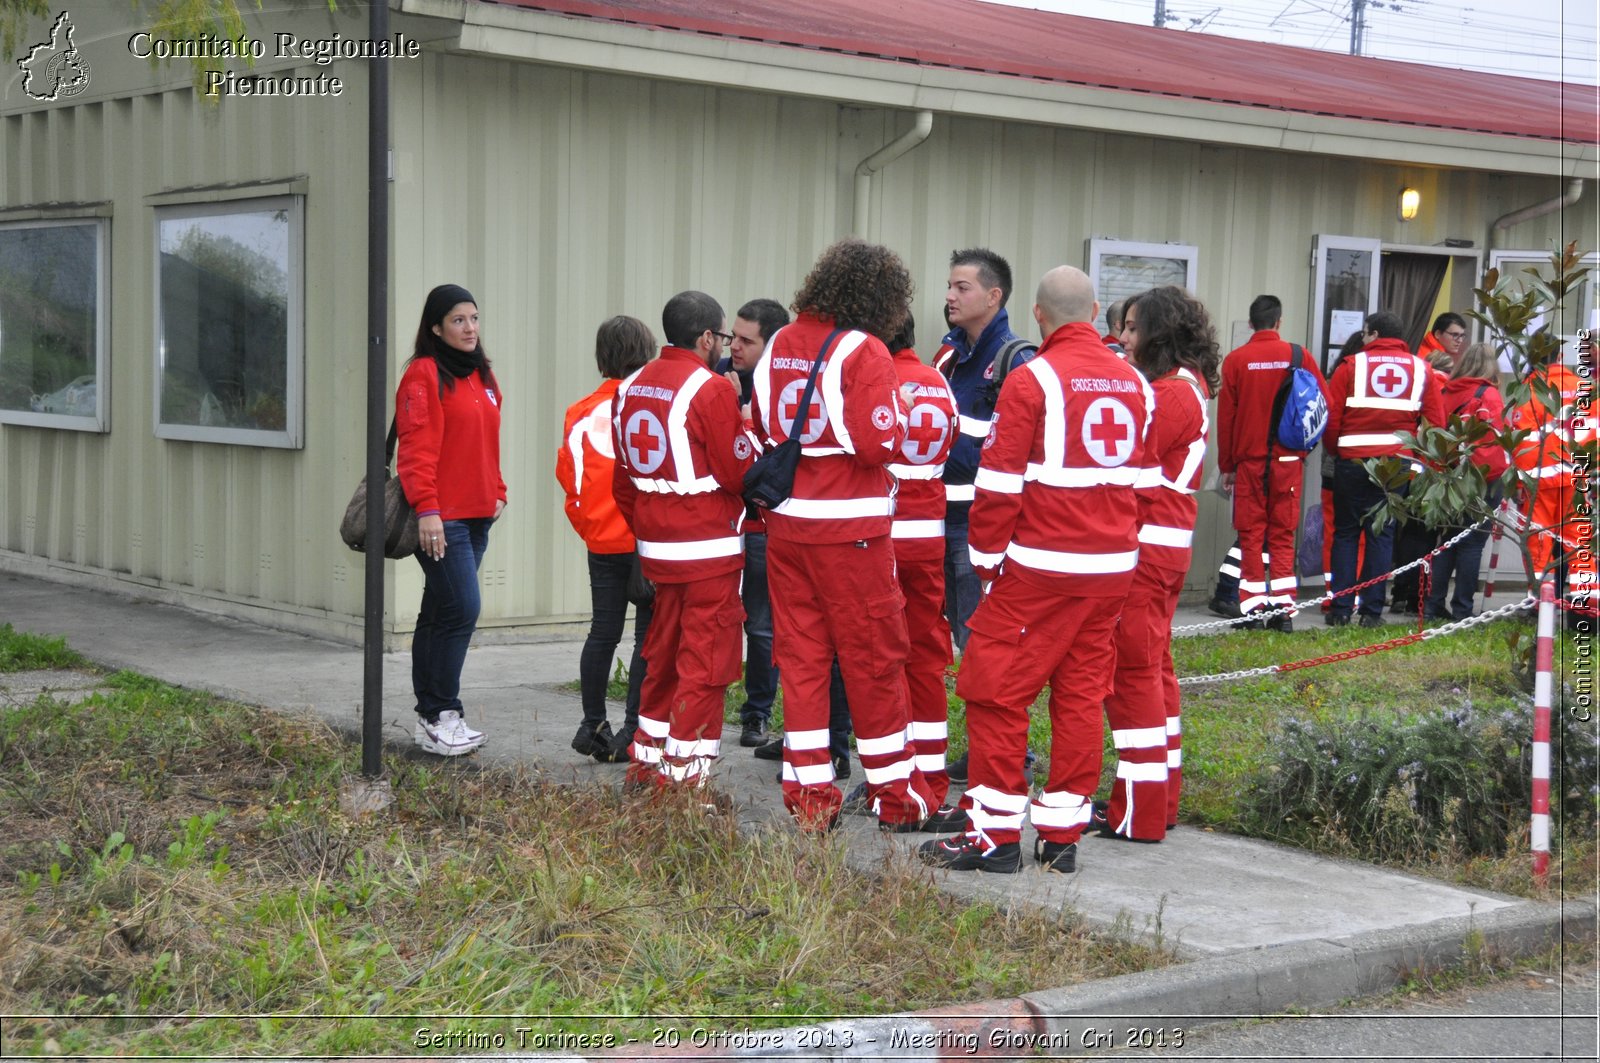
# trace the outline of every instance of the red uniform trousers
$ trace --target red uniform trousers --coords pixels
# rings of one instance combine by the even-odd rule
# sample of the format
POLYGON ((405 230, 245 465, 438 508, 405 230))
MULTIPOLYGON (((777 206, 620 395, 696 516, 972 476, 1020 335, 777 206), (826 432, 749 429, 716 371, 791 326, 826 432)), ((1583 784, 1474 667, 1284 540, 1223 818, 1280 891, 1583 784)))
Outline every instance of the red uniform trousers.
POLYGON ((659 785, 704 783, 712 761, 719 755, 726 687, 740 675, 741 626, 744 614, 739 595, 740 571, 683 583, 657 583, 652 622, 642 652, 647 668, 641 689, 639 723, 630 752, 629 778, 636 782, 652 777, 659 785))
POLYGON ((1301 516, 1299 504, 1303 464, 1299 457, 1289 460, 1272 457, 1270 494, 1264 482, 1264 461, 1242 461, 1237 466, 1234 486, 1232 520, 1240 540, 1240 607, 1243 612, 1292 604, 1298 586, 1295 576, 1295 539, 1301 516), (1270 556, 1270 573, 1261 561, 1263 552, 1270 556))
POLYGON ((1574 484, 1569 477, 1544 477, 1539 482, 1531 509, 1523 506, 1532 527, 1544 530, 1530 532, 1528 548, 1536 579, 1556 578, 1564 572, 1566 587, 1556 585, 1556 593, 1586 601, 1594 595, 1596 564, 1593 520, 1574 516, 1575 500, 1574 484))
POLYGON ((896 558, 896 571, 904 599, 909 646, 905 670, 905 683, 910 714, 911 735, 915 745, 914 764, 929 786, 935 808, 943 805, 949 789, 946 761, 948 726, 948 704, 944 670, 953 660, 950 628, 944 613, 944 569, 941 543, 940 555, 924 560, 896 558))
POLYGON ((1166 825, 1175 821, 1181 766, 1178 690, 1170 652, 1171 624, 1186 573, 1141 563, 1137 568, 1115 632, 1115 668, 1111 694, 1105 700, 1105 713, 1119 758, 1107 811, 1108 824, 1116 833, 1140 840, 1158 841, 1165 837, 1166 825))
POLYGON ((904 675, 908 645, 904 600, 895 582, 893 546, 888 535, 854 542, 807 544, 769 536, 768 574, 774 623, 774 649, 784 695, 783 803, 803 829, 826 829, 842 805, 828 749, 830 666, 837 655, 867 786, 867 797, 882 823, 892 824, 922 820, 937 806, 925 781, 915 769, 904 675))
POLYGON ((970 829, 991 846, 1018 841, 1026 811, 1041 837, 1051 842, 1075 842, 1089 822, 1102 764, 1102 706, 1110 690, 1115 654, 1113 634, 1123 597, 1066 597, 1058 590, 1041 587, 1013 569, 1003 569, 969 622, 970 634, 956 690, 966 702, 970 782, 960 804, 969 811, 970 829), (1051 724, 1050 775, 1044 792, 1029 804, 1029 782, 1023 772, 1031 705, 1047 682, 1051 688, 1049 711, 1051 724))

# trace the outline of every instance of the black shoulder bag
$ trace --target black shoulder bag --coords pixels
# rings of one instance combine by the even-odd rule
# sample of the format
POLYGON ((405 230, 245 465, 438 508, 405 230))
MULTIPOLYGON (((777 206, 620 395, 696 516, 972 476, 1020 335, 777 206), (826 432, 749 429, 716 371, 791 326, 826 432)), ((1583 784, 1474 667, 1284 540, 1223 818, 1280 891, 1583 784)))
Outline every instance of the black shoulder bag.
POLYGON ((762 509, 773 509, 789 498, 792 492, 795 473, 801 453, 800 433, 807 419, 819 369, 825 355, 835 339, 845 330, 836 328, 825 339, 814 360, 790 430, 786 439, 759 457, 744 474, 742 496, 749 505, 762 509))

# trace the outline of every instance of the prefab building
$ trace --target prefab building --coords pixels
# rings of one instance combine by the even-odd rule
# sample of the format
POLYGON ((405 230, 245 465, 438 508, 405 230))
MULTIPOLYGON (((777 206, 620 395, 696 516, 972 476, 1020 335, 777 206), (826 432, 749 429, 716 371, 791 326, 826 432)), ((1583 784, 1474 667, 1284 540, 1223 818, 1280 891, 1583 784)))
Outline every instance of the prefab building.
MULTIPOLYGON (((1016 272, 1012 325, 1031 335, 1030 294, 1044 270, 1065 262, 1091 271, 1106 301, 1157 282, 1186 284, 1210 307, 1224 348, 1243 337, 1245 308, 1262 291, 1284 300, 1284 334, 1322 355, 1378 301, 1405 300, 1414 318, 1465 307, 1483 266, 1539 258, 1570 239, 1594 250, 1597 104, 1594 88, 1458 72, 952 0, 750 2, 401 0, 393 4, 390 381, 398 380, 426 291, 449 280, 478 296, 485 343, 504 388, 503 464, 511 500, 485 558, 483 638, 525 636, 582 618, 589 606, 582 545, 563 519, 553 468, 565 406, 594 388, 593 331, 608 316, 626 312, 658 328, 661 305, 685 287, 709 291, 731 312, 754 296, 788 301, 821 247, 853 231, 897 249, 917 277, 916 318, 924 358, 936 347, 949 252, 978 244, 1005 254, 1016 272), (1415 217, 1401 220, 1400 190, 1417 192, 1415 217)), ((359 637, 363 562, 334 533, 365 460, 367 96, 364 6, 244 9, 245 42, 209 37, 220 95, 206 98, 187 59, 164 62, 128 4, 59 12, 26 27, 16 72, 0 76, 0 569, 110 587, 306 632, 359 637)), ((1205 497, 1190 588, 1203 591, 1232 535, 1224 501, 1205 497)), ((417 565, 390 564, 387 629, 398 642, 411 628, 421 593, 417 565)), ((1593 312, 1594 283, 1578 292, 1566 332, 1593 312)))

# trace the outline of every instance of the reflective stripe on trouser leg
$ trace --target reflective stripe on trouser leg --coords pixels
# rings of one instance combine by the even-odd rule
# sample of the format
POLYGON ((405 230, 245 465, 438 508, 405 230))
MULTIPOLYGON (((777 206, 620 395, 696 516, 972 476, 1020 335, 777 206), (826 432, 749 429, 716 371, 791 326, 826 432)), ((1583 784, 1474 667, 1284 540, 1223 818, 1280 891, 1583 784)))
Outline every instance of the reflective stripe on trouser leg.
POLYGON ((942 552, 928 559, 896 558, 896 573, 904 598, 908 645, 905 682, 915 749, 915 765, 927 782, 935 809, 943 804, 950 790, 946 766, 948 700, 944 676, 946 667, 953 659, 949 626, 944 614, 944 574, 942 552))
MULTIPOLYGON (((968 702, 969 778, 972 787, 984 786, 1013 797, 1028 794, 1023 763, 1031 704, 1047 682, 1052 686, 1050 712, 1052 727, 1049 794, 1085 797, 1093 792, 1099 777, 1103 728, 1101 708, 1110 685, 1114 648, 1112 634, 1123 597, 1073 597, 1025 582, 1013 572, 1003 570, 969 624, 972 633, 956 690, 968 702)), ((1043 806, 1045 822, 1034 819, 1041 835, 1052 841, 1073 841, 1081 834, 1082 824, 1060 826, 1068 814, 1061 798, 1043 806)), ((994 844, 1018 840, 1019 831, 996 825, 985 833, 994 844)))
POLYGON ((1118 834, 1153 842, 1164 837, 1167 818, 1167 742, 1163 666, 1170 637, 1170 620, 1183 574, 1171 574, 1146 563, 1137 569, 1115 631, 1115 668, 1112 688, 1103 705, 1119 760, 1106 814, 1111 828, 1118 834))

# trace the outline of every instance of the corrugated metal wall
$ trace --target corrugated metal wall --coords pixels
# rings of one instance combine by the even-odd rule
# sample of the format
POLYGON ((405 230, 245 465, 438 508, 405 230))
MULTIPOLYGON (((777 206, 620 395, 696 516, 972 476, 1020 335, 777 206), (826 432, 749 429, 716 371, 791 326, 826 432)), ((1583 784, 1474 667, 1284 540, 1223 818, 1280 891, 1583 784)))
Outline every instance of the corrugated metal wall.
MULTIPOLYGON (((112 201, 112 432, 108 435, 0 426, 0 549, 162 586, 188 588, 226 608, 269 607, 287 624, 356 631, 362 604, 359 562, 332 534, 362 464, 365 336, 365 108, 359 64, 340 63, 343 98, 202 105, 188 88, 1 118, 0 207, 51 200, 112 201), (299 452, 157 440, 152 433, 153 211, 145 197, 178 187, 306 176, 306 444, 299 452)), ((408 352, 425 291, 446 280, 466 285, 479 296, 485 340, 506 391, 503 454, 512 507, 493 535, 483 577, 485 629, 574 618, 589 609, 582 546, 565 521, 552 469, 565 406, 598 384, 592 353, 595 326, 614 313, 637 315, 659 334, 661 305, 679 289, 704 288, 731 312, 753 296, 788 301, 820 248, 850 230, 855 164, 910 125, 911 114, 516 62, 432 54, 394 65, 394 380, 408 352)), ((1560 181, 1392 166, 937 115, 932 137, 873 181, 871 236, 899 250, 918 278, 917 323, 924 358, 936 347, 950 250, 980 243, 1009 256, 1017 275, 1013 320, 1031 332, 1030 292, 1043 271, 1062 262, 1084 266, 1085 240, 1098 236, 1199 246, 1198 294, 1212 310, 1223 344, 1253 295, 1272 290, 1286 301, 1285 334, 1305 339, 1311 239, 1318 231, 1423 245, 1458 236, 1483 242, 1492 217, 1560 192, 1560 181), (1423 217, 1406 226, 1394 217, 1394 197, 1403 182, 1423 190, 1423 217)), ((1221 500, 1206 496, 1191 587, 1204 587, 1230 533, 1221 500)), ((421 592, 415 565, 393 566, 393 623, 410 628, 421 592)), ((1563 221, 1555 216, 1514 230, 1517 247, 1541 247, 1557 239, 1563 221)), ((1594 193, 1565 222, 1570 234, 1594 231, 1594 193)))

